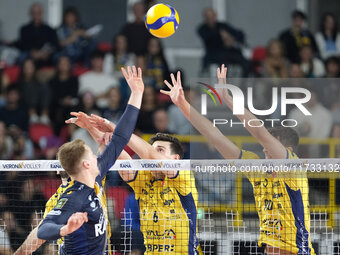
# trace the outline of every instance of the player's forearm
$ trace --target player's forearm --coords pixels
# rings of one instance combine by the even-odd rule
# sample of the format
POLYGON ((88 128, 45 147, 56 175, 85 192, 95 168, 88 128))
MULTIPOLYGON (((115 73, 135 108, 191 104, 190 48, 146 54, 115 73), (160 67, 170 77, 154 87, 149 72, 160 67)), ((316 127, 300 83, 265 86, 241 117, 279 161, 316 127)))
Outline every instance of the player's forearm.
POLYGON ((90 127, 89 128, 88 126, 87 131, 90 133, 91 137, 95 140, 98 145, 100 145, 104 142, 102 141, 103 139, 104 133, 100 131, 92 126, 90 127))
POLYGON ((163 158, 162 154, 158 153, 150 144, 141 138, 136 135, 133 134, 128 144, 129 147, 142 159, 161 159, 163 158))
POLYGON ((139 112, 139 109, 129 104, 127 106, 125 111, 118 123, 116 127, 110 142, 103 153, 98 159, 99 169, 103 172, 107 171, 115 162, 117 158, 118 158, 122 151, 129 141, 135 128, 139 112))
POLYGON ((223 135, 219 129, 213 126, 213 123, 203 116, 194 108, 186 101, 178 106, 181 110, 185 116, 191 123, 210 143, 214 145, 214 146, 224 158, 229 159, 227 158, 233 159, 238 158, 240 154, 240 149, 227 138, 223 135))
POLYGON ((128 104, 129 104, 139 109, 140 109, 142 100, 142 97, 143 93, 137 92, 132 91, 129 99, 128 104))
POLYGON ((38 229, 38 227, 37 227, 33 229, 24 242, 17 250, 14 254, 15 255, 28 255, 32 253, 38 249, 41 245, 45 243, 45 240, 39 239, 37 235, 38 229))
POLYGON ((66 229, 61 230, 63 226, 64 225, 59 225, 54 223, 48 222, 43 222, 38 228, 37 236, 39 239, 46 240, 56 240, 66 235, 65 232, 62 231, 66 229))
MULTIPOLYGON (((263 125, 263 123, 257 119, 257 117, 251 113, 248 109, 244 108, 244 115, 236 115, 239 120, 243 123, 250 134, 265 148, 270 151, 274 158, 286 158, 286 149, 277 139, 273 137, 263 125), (249 124, 250 120, 252 125, 251 127, 249 124)), ((227 95, 222 97, 222 99, 233 112, 233 100, 231 96, 227 95)))

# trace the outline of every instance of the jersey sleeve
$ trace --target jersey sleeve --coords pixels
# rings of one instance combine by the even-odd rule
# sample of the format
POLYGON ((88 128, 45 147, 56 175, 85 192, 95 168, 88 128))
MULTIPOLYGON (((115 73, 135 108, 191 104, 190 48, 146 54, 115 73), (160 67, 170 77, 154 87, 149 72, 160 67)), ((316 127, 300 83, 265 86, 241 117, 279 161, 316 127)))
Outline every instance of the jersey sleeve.
POLYGON ((186 196, 191 193, 194 193, 195 189, 196 191, 195 181, 192 171, 180 170, 176 173, 178 174, 172 178, 168 178, 169 182, 182 196, 186 196))
POLYGON ((133 179, 127 182, 130 187, 134 190, 135 195, 135 199, 138 200, 143 190, 143 188, 146 182, 150 181, 150 177, 147 173, 146 171, 136 171, 135 175, 133 179))
POLYGON ((138 117, 139 109, 131 105, 127 105, 124 113, 118 123, 116 127, 110 142, 104 151, 98 158, 98 169, 99 167, 101 177, 104 178, 111 167, 115 162, 122 151, 129 141, 133 132, 135 128, 136 122, 138 117))
MULTIPOLYGON (((256 154, 252 152, 244 150, 241 150, 240 154, 239 159, 259 159, 259 156, 256 154)), ((250 182, 253 182, 256 176, 255 172, 243 172, 245 176, 249 179, 250 182)))
POLYGON ((58 201, 55 206, 46 216, 42 222, 39 226, 38 231, 38 238, 45 240, 56 240, 61 238, 60 233, 60 228, 67 224, 67 222, 71 215, 77 212, 82 212, 82 199, 80 199, 75 192, 71 192, 69 195, 67 194, 62 195, 58 201))

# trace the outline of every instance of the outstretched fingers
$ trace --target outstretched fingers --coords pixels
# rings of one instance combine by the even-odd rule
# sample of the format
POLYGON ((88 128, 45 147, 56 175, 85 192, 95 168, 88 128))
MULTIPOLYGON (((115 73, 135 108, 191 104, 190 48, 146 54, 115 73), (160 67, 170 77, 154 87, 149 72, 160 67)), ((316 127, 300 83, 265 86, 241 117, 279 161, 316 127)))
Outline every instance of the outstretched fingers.
POLYGON ((161 93, 167 95, 171 96, 170 95, 171 92, 170 91, 160 90, 161 93))

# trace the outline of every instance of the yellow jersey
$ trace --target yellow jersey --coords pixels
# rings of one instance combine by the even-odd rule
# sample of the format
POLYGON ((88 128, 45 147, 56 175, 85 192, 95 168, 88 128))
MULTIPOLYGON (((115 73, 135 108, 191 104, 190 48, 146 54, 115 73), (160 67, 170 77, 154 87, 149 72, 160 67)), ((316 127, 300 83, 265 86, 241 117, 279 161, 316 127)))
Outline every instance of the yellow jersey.
MULTIPOLYGON (((280 172, 276 173, 258 172, 254 173, 245 173, 253 187, 256 206, 259 218, 260 232, 260 237, 258 242, 259 246, 268 245, 297 254, 306 254, 315 255, 311 242, 310 231, 309 187, 307 177, 305 173, 297 173, 293 172, 287 173, 280 172)), ((255 159, 259 157, 255 154, 247 151, 242 151, 240 159, 255 159)), ((287 159, 298 159, 297 155, 287 149, 287 159)))
POLYGON ((128 182, 135 192, 135 197, 139 204, 141 228, 144 237, 144 241, 146 249, 146 254, 183 254, 187 255, 200 254, 199 249, 198 240, 196 236, 197 228, 197 207, 198 195, 195 184, 195 180, 192 172, 188 171, 178 171, 174 178, 155 179, 151 171, 137 171, 134 180, 128 182))

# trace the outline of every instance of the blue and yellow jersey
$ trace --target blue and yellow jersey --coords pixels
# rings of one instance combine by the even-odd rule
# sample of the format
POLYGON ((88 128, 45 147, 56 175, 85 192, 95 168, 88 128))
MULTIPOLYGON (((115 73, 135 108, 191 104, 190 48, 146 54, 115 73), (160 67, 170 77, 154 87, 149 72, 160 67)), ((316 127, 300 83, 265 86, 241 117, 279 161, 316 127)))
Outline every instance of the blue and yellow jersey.
MULTIPOLYGON (((58 201, 65 191, 74 185, 74 181, 69 181, 67 185, 60 185, 57 190, 55 194, 50 197, 46 204, 44 213, 43 218, 45 218, 50 211, 57 205, 58 201)), ((108 214, 107 209, 107 201, 105 192, 101 191, 100 190, 100 186, 96 184, 97 193, 103 192, 102 193, 102 199, 103 209, 105 208, 106 212, 106 216, 108 214)), ((109 221, 107 221, 107 236, 108 234, 107 241, 109 254, 111 254, 111 248, 110 241, 111 233, 111 229, 109 221)), ((57 240, 57 244, 60 245, 63 243, 64 239, 63 237, 57 240)), ((105 176, 101 182, 103 188, 105 185, 106 177, 105 176)))
POLYGON ((128 183, 133 189, 135 193, 135 197, 139 205, 140 214, 141 230, 144 236, 144 241, 146 249, 146 254, 182 254, 188 255, 199 254, 198 240, 196 235, 197 229, 197 207, 198 195, 195 184, 195 180, 192 172, 188 171, 178 171, 177 175, 173 178, 156 179, 151 171, 137 171, 134 179, 128 183))
MULTIPOLYGON (((306 173, 297 173, 293 172, 287 173, 280 172, 276 173, 257 172, 255 173, 245 173, 253 187, 255 201, 260 223, 260 230, 259 247, 265 244, 297 254, 305 254, 316 255, 311 245, 310 230, 309 188, 306 173)), ((252 152, 242 151, 242 159, 255 159, 259 157, 252 152)), ((298 159, 297 155, 287 149, 287 159, 298 159)))

